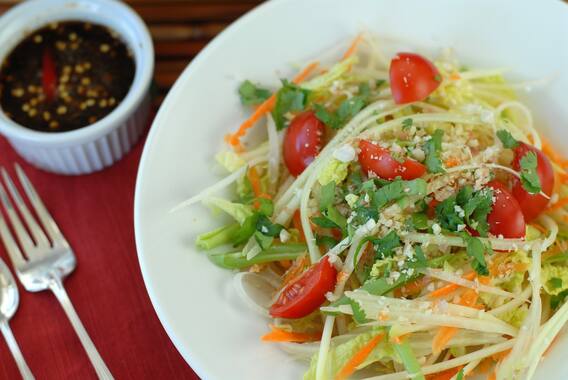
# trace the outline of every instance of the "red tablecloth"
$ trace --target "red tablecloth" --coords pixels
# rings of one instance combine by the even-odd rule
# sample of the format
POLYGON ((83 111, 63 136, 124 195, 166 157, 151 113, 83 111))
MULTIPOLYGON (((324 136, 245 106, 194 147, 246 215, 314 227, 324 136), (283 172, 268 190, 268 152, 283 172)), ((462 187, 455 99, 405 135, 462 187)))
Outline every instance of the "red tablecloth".
MULTIPOLYGON (((60 176, 40 171, 23 162, 4 139, 0 137, 0 164, 14 174, 12 163, 20 162, 73 248, 77 257, 78 266, 64 284, 77 311, 96 346, 116 379, 198 379, 169 340, 154 311, 144 286, 136 255, 133 226, 133 206, 135 179, 143 143, 138 144, 130 154, 111 168, 91 175, 74 177, 60 176)), ((21 304, 11 324, 15 336, 32 371, 37 379, 92 379, 97 378, 80 343, 59 304, 51 292, 29 293, 20 287, 21 304)), ((19 379, 19 373, 4 341, 0 339, 0 379, 19 379)), ((12 267, 3 246, 0 245, 0 256, 12 267)))

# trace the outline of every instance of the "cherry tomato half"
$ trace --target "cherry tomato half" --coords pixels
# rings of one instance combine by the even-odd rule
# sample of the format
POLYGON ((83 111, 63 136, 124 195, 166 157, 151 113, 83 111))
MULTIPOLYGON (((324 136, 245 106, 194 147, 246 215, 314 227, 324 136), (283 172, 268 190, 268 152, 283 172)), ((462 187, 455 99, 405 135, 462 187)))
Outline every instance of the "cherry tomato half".
POLYGON ((405 180, 410 180, 421 177, 425 173, 426 168, 423 164, 411 159, 406 159, 402 162, 395 160, 389 151, 366 140, 360 140, 359 145, 361 151, 359 154, 358 159, 365 174, 372 172, 381 178, 389 180, 399 177, 405 180))
POLYGON ((435 90, 437 89, 441 82, 441 78, 439 72, 432 62, 417 54, 409 53, 398 53, 391 61, 389 74, 391 91, 396 104, 403 104, 423 100, 435 90))
POLYGON ((294 176, 300 175, 304 170, 315 158, 319 153, 322 146, 322 140, 325 129, 325 125, 318 119, 312 111, 307 111, 296 116, 291 122, 286 131, 283 146, 283 155, 284 161, 290 173, 294 176))
POLYGON ((505 238, 511 239, 516 238, 523 238, 526 233, 526 229, 525 220, 519 203, 511 194, 504 184, 495 180, 488 183, 487 186, 493 189, 493 196, 494 198, 493 207, 487 218, 490 233, 496 236, 501 235, 505 238))
POLYGON ((335 267, 330 263, 328 257, 324 257, 321 261, 313 265, 298 278, 284 288, 276 302, 271 307, 269 313, 274 317, 293 319, 305 317, 318 308, 325 300, 325 293, 333 290, 336 283, 337 271, 335 267))
MULTIPOLYGON (((552 166, 550 161, 544 153, 535 147, 524 143, 520 143, 514 150, 515 155, 512 166, 515 170, 520 171, 520 161, 523 156, 530 151, 534 152, 537 157, 537 172, 541 184, 542 192, 550 197, 554 187, 554 175, 552 166)), ((524 189, 520 180, 516 177, 513 181, 512 195, 516 198, 520 205, 526 221, 529 222, 535 218, 545 209, 548 204, 549 200, 541 194, 531 194, 524 189)))

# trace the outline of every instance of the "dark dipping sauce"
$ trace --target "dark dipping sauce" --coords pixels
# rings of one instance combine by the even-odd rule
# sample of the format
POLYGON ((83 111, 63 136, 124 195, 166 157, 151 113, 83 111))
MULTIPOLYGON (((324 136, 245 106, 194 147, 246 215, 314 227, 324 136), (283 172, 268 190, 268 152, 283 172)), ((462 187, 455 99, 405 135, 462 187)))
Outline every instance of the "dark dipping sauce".
POLYGON ((133 81, 135 70, 135 64, 130 50, 116 33, 100 25, 74 21, 66 21, 48 25, 32 33, 16 46, 4 61, 0 70, 0 105, 4 113, 15 122, 27 128, 46 132, 60 132, 74 130, 94 123, 109 114, 126 96, 133 81))

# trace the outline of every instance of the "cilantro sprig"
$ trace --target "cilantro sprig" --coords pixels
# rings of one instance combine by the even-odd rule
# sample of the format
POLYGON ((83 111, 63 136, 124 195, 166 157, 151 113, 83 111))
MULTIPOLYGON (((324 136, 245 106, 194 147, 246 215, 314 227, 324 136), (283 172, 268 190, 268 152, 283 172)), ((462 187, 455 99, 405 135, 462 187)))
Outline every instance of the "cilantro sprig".
POLYGON ((444 173, 445 169, 443 168, 441 159, 440 158, 440 153, 441 149, 442 139, 444 132, 440 129, 436 129, 434 133, 431 135, 431 139, 427 141, 424 146, 424 150, 426 154, 426 157, 424 162, 427 168, 429 173, 444 173))
POLYGON ((487 221, 487 217, 492 209, 493 189, 487 188, 474 192, 472 187, 468 185, 462 188, 457 195, 451 196, 436 206, 435 211, 436 217, 443 228, 453 232, 460 232, 460 225, 466 225, 475 230, 482 236, 487 236, 489 227, 487 221))
POLYGON ((308 98, 310 91, 300 87, 286 80, 282 80, 283 85, 277 93, 276 98, 276 102, 272 113, 277 129, 281 130, 287 127, 287 123, 285 115, 290 112, 299 112, 304 110, 307 104, 308 98))
POLYGON ((512 149, 516 148, 519 144, 519 142, 511 135, 509 131, 508 131, 504 129, 497 131, 497 136, 500 140, 504 147, 508 149, 512 149))
POLYGON ((466 231, 460 234, 466 245, 466 251, 467 255, 471 258, 471 264, 473 269, 479 274, 483 276, 489 275, 489 272, 485 258, 485 254, 492 254, 493 252, 490 246, 485 245, 479 238, 471 236, 466 231))
POLYGON ((271 96, 270 90, 259 87, 254 84, 250 80, 246 80, 240 85, 238 90, 241 102, 244 105, 250 106, 251 105, 257 105, 262 103, 271 96))
POLYGON ((352 118, 364 108, 368 103, 370 95, 370 89, 368 84, 364 83, 359 86, 359 90, 357 95, 342 101, 337 109, 333 112, 328 110, 321 105, 317 104, 314 105, 315 113, 316 117, 330 128, 335 129, 340 129, 352 118))
POLYGON ((340 228, 344 236, 347 232, 347 220, 337 209, 334 205, 336 190, 336 186, 334 181, 331 181, 321 188, 320 197, 320 208, 321 216, 312 217, 311 220, 314 224, 323 228, 340 228))
POLYGON ((528 151, 519 161, 521 169, 520 173, 522 186, 528 192, 532 194, 536 194, 541 192, 541 184, 540 179, 537 172, 538 162, 536 153, 532 151, 528 151))

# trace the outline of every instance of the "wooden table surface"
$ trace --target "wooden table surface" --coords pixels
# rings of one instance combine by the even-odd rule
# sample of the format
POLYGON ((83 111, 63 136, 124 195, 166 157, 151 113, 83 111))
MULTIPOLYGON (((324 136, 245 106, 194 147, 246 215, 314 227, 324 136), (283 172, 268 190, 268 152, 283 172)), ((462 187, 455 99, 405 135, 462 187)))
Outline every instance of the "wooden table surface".
MULTIPOLYGON (((191 60, 208 42, 233 21, 263 1, 259 0, 126 0, 124 1, 135 9, 145 21, 149 28, 153 39, 156 57, 155 76, 155 84, 157 92, 155 99, 156 107, 160 104, 166 94, 180 74, 191 60)), ((22 0, 0 0, 0 13, 5 11, 22 0)))

